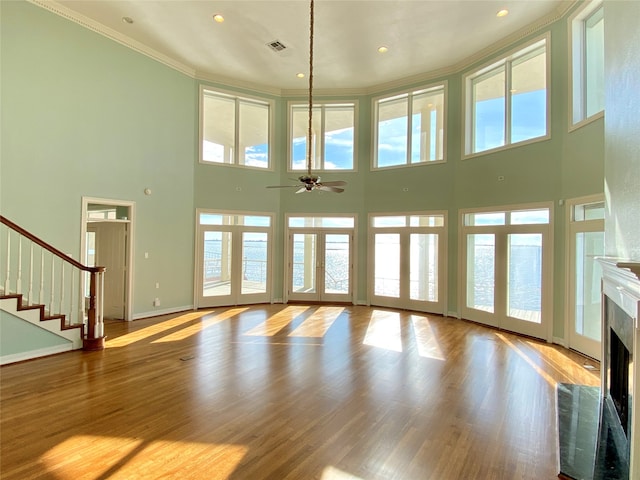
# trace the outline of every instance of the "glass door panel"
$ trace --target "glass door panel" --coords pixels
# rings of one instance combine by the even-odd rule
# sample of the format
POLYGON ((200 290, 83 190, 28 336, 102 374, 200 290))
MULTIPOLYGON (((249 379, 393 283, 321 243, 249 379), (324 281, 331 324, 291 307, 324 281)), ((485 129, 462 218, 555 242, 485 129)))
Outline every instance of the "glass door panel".
POLYGON ((330 294, 348 294, 350 289, 350 234, 327 234, 325 237, 325 254, 324 265, 325 269, 324 280, 324 292, 330 294))
POLYGON ((466 307, 487 312, 493 313, 495 309, 495 266, 496 244, 494 234, 467 234, 467 241, 466 291, 466 307))
POLYGON ((535 233, 531 234, 508 234, 508 270, 507 293, 507 316, 528 322, 541 323, 542 305, 542 234, 535 233))
POLYGON ((576 333, 596 341, 601 342, 601 278, 602 274, 600 265, 594 258, 604 254, 604 232, 580 232, 575 235, 575 312, 574 327, 576 333))
POLYGON ((375 256, 374 267, 374 295, 399 298, 400 294, 400 234, 376 234, 374 241, 375 256))
POLYGON ((227 296, 231 294, 232 236, 231 232, 211 231, 205 231, 203 245, 203 260, 202 297, 227 296))
POLYGON ((268 234, 265 232, 243 232, 242 237, 242 269, 241 294, 248 295, 259 293, 265 293, 267 289, 268 244, 268 234))
POLYGON ((303 233, 297 233, 293 235, 293 251, 292 274, 292 286, 291 291, 294 293, 314 293, 317 291, 316 278, 316 270, 317 264, 316 260, 317 248, 317 234, 303 233))
POLYGON ((410 282, 409 290, 410 300, 438 302, 438 234, 410 234, 409 276, 410 282))

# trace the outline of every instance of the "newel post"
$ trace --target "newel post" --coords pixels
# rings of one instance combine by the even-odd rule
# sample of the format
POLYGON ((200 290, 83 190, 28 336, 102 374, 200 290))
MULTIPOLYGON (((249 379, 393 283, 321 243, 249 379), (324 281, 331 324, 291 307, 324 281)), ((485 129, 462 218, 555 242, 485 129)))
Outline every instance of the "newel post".
POLYGON ((103 314, 104 275, 105 267, 95 267, 90 269, 89 305, 87 319, 87 330, 86 334, 83 338, 83 349, 89 351, 103 350, 105 341, 104 331, 103 314))

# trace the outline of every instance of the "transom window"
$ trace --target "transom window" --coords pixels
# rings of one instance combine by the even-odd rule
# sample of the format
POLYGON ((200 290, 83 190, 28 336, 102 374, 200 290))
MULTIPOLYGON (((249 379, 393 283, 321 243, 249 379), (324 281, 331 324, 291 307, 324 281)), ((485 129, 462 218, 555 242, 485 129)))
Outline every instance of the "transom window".
POLYGON ((466 119, 465 152, 468 155, 506 147, 515 144, 548 137, 548 60, 547 56, 548 40, 546 37, 526 47, 465 77, 466 93, 466 119))
MULTIPOLYGON (((356 103, 349 103, 330 103, 314 104, 312 111, 311 154, 311 168, 315 170, 354 170, 354 152, 356 133, 355 129, 356 103)), ((290 170, 307 170, 307 141, 309 126, 308 120, 309 109, 308 104, 290 103, 290 170)))
POLYGON ((375 142, 374 169, 421 164, 444 161, 445 129, 445 84, 403 93, 389 97, 379 98, 374 101, 375 119, 375 142))
POLYGON ((214 163, 266 169, 270 168, 270 129, 273 107, 272 102, 258 99, 240 97, 230 94, 201 87, 200 106, 200 161, 204 163, 214 163))
POLYGON ((586 2, 583 7, 577 11, 569 22, 571 45, 570 51, 571 57, 572 115, 571 126, 579 126, 584 122, 600 117, 604 109, 604 10, 601 2, 586 2))

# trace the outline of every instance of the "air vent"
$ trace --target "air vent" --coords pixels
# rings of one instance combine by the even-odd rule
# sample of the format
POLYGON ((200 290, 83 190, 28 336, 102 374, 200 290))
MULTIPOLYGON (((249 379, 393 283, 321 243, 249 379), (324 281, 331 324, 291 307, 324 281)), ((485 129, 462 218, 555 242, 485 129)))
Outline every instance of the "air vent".
POLYGON ((285 45, 278 40, 275 40, 266 44, 271 49, 276 52, 280 52, 287 48, 285 45))

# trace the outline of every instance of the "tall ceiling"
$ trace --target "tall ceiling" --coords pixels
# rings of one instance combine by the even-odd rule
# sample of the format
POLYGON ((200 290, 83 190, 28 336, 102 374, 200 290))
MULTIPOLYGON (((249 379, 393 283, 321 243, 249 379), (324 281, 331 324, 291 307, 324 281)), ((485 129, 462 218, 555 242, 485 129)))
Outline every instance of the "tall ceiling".
MULTIPOLYGON (((503 39, 517 38, 520 34, 565 12, 575 0, 315 0, 314 45, 314 88, 366 90, 439 71, 456 68, 483 53, 488 52, 503 39), (506 8, 510 14, 497 18, 496 12, 506 8), (384 45, 389 48, 386 53, 378 53, 377 48, 384 45)), ((308 0, 59 0, 55 2, 31 0, 36 3, 69 16, 119 41, 142 51, 198 78, 223 81, 266 89, 294 91, 308 89, 308 77, 301 79, 296 76, 299 72, 309 73, 309 26, 310 6, 308 0), (267 44, 277 40, 287 48, 275 52, 267 44), (213 14, 223 14, 225 21, 219 24, 213 20, 213 14)))

